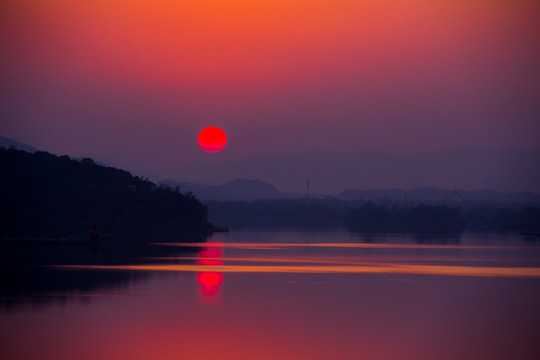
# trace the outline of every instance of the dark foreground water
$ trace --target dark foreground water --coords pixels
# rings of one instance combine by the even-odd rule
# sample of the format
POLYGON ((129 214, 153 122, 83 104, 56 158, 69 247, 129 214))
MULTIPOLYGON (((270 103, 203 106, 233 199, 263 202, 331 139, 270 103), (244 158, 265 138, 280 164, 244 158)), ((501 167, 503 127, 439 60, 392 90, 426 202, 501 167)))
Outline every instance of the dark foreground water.
POLYGON ((214 235, 207 243, 191 244, 173 243, 150 245, 142 256, 112 261, 111 253, 121 253, 125 250, 112 241, 96 248, 70 245, 7 247, 2 250, 2 295, 0 306, 0 359, 389 359, 540 359, 540 244, 532 237, 515 234, 489 234, 467 233, 457 236, 356 235, 345 232, 273 232, 234 232, 214 235), (48 260, 45 265, 40 260, 44 255, 48 260))

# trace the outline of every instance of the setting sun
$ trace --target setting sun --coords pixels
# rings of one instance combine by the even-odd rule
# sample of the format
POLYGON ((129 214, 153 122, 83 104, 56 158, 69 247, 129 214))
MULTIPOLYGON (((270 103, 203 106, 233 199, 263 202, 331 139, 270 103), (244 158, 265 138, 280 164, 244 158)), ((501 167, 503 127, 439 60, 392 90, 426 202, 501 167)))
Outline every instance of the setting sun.
POLYGON ((225 133, 221 128, 211 126, 205 128, 199 133, 198 140, 199 145, 204 151, 209 152, 217 152, 221 151, 225 147, 227 142, 227 138, 225 133))

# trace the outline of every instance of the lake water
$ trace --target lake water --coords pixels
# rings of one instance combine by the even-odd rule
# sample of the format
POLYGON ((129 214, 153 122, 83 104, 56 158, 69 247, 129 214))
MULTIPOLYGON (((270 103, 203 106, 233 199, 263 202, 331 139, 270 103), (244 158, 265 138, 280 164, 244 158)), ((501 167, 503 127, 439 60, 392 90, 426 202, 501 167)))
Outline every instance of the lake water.
POLYGON ((245 231, 216 234, 200 244, 162 243, 157 239, 141 253, 121 261, 112 261, 113 255, 127 251, 112 240, 97 249, 78 244, 11 246, 2 249, 3 281, 0 308, 0 359, 360 359, 540 359, 540 242, 529 236, 504 233, 464 233, 459 236, 361 235, 344 232, 245 231))

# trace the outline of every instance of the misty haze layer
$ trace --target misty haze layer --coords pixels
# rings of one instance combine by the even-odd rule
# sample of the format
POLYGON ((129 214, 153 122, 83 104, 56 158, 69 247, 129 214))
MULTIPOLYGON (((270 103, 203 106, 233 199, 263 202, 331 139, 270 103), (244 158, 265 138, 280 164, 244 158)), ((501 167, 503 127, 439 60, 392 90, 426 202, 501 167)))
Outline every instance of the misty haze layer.
POLYGON ((376 151, 366 151, 351 153, 339 153, 316 150, 309 151, 296 155, 281 156, 257 155, 238 162, 225 162, 217 165, 193 164, 181 169, 177 174, 179 179, 188 179, 192 181, 217 184, 239 178, 257 179, 266 181, 276 186, 280 191, 301 193, 306 191, 306 180, 310 179, 310 188, 311 192, 335 195, 346 189, 382 189, 403 188, 407 189, 434 186, 441 188, 469 190, 490 189, 505 192, 519 192, 523 191, 540 192, 540 150, 467 148, 457 150, 418 154, 414 156, 398 156, 376 151))

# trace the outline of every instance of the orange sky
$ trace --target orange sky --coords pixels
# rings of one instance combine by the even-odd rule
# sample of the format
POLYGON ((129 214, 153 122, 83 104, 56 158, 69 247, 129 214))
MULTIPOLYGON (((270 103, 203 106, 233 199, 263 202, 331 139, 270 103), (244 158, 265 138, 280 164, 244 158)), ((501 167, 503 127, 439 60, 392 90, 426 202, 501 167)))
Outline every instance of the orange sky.
POLYGON ((522 44, 510 42, 517 33, 523 32, 534 17, 529 11, 535 8, 532 1, 312 1, 114 1, 16 1, 4 6, 9 54, 3 56, 15 64, 37 74, 57 72, 87 80, 97 77, 146 84, 170 84, 187 83, 192 86, 220 86, 224 81, 229 86, 267 83, 277 81, 276 76, 285 82, 308 78, 365 77, 370 81, 394 74, 407 76, 407 67, 413 70, 424 63, 437 70, 460 68, 465 72, 490 56, 510 56, 505 51, 529 45, 524 38, 522 44))

